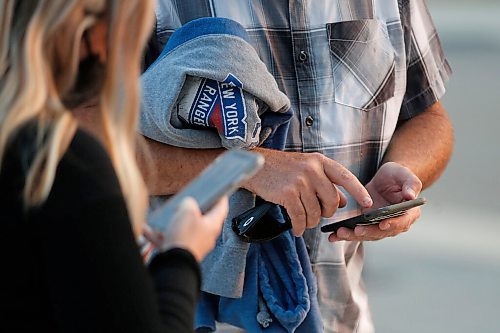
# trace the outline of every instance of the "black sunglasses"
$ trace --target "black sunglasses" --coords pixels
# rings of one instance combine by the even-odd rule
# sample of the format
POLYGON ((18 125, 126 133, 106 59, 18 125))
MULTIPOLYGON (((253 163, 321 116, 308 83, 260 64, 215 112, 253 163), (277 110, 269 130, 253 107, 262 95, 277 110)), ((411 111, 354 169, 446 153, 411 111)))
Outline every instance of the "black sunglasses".
POLYGON ((273 203, 264 201, 232 219, 232 229, 241 240, 248 243, 269 241, 277 237, 282 233, 292 228, 291 220, 284 208, 273 203), (281 213, 283 221, 279 218, 281 213))

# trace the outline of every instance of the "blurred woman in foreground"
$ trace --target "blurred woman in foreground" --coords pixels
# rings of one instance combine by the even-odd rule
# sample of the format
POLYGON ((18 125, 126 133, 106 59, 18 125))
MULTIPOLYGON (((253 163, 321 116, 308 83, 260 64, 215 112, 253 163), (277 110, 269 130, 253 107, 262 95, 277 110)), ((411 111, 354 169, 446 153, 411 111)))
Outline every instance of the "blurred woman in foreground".
POLYGON ((5 331, 31 332, 40 330, 54 332, 182 332, 192 330, 193 313, 200 282, 198 263, 214 245, 227 211, 227 201, 222 202, 203 217, 192 200, 186 200, 180 208, 165 251, 155 257, 150 266, 151 279, 139 253, 136 240, 143 232, 147 202, 147 193, 135 160, 136 127, 139 101, 138 79, 142 49, 152 25, 153 13, 152 1, 140 0, 0 0, 0 257, 4 281, 0 288, 0 317, 5 331), (70 110, 93 98, 98 98, 99 116, 91 134, 81 128, 70 110))

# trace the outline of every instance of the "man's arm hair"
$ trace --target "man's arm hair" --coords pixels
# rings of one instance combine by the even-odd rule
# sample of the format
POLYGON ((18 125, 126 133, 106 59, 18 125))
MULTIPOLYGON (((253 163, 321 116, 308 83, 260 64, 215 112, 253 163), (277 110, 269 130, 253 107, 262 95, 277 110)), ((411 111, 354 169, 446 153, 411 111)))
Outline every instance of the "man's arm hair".
POLYGON ((452 124, 446 111, 440 102, 437 102, 418 115, 400 124, 396 130, 382 162, 396 162, 410 168, 421 180, 423 184, 423 188, 427 188, 437 180, 445 169, 451 157, 454 141, 454 133, 452 124))
POLYGON ((144 137, 144 141, 140 142, 137 151, 137 161, 146 183, 150 195, 168 195, 175 194, 191 180, 194 178, 220 154, 225 150, 223 149, 194 149, 182 148, 169 145, 144 137))

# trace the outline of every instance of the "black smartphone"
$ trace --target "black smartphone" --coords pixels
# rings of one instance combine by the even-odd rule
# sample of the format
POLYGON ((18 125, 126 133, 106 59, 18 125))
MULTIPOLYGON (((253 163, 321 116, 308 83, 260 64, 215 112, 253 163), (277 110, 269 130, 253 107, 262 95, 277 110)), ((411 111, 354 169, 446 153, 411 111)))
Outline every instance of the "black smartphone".
POLYGON ((388 218, 400 216, 406 213, 406 211, 412 208, 420 206, 426 203, 426 199, 422 197, 412 200, 410 200, 372 210, 360 215, 344 220, 325 225, 321 227, 321 232, 336 232, 339 228, 344 227, 351 229, 354 229, 358 225, 367 225, 379 223, 381 221, 388 218))
POLYGON ((202 213, 208 211, 222 196, 231 194, 237 189, 239 184, 253 175, 263 166, 264 160, 263 156, 257 153, 241 150, 229 150, 218 157, 192 181, 178 193, 171 197, 163 204, 153 211, 149 216, 148 223, 153 229, 162 230, 174 215, 176 210, 183 199, 190 196, 196 200, 202 213))

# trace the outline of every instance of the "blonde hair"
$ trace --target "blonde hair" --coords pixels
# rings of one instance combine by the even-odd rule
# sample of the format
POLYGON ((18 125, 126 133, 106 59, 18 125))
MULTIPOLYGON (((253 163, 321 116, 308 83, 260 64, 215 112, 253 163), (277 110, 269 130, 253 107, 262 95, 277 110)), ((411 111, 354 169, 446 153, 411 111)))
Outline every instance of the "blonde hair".
POLYGON ((23 199, 26 207, 38 206, 47 199, 53 183, 57 166, 73 137, 77 127, 76 121, 64 106, 62 99, 75 83, 80 59, 80 47, 83 33, 96 23, 99 17, 105 17, 108 26, 107 37, 107 56, 104 85, 99 97, 100 121, 99 127, 102 131, 103 143, 111 159, 126 201, 135 232, 139 232, 144 221, 147 204, 147 192, 135 158, 136 130, 137 126, 140 94, 139 88, 140 62, 143 47, 153 24, 153 1, 144 0, 0 0, 0 167, 9 141, 22 126, 32 119, 37 121, 37 152, 26 179, 23 199))

